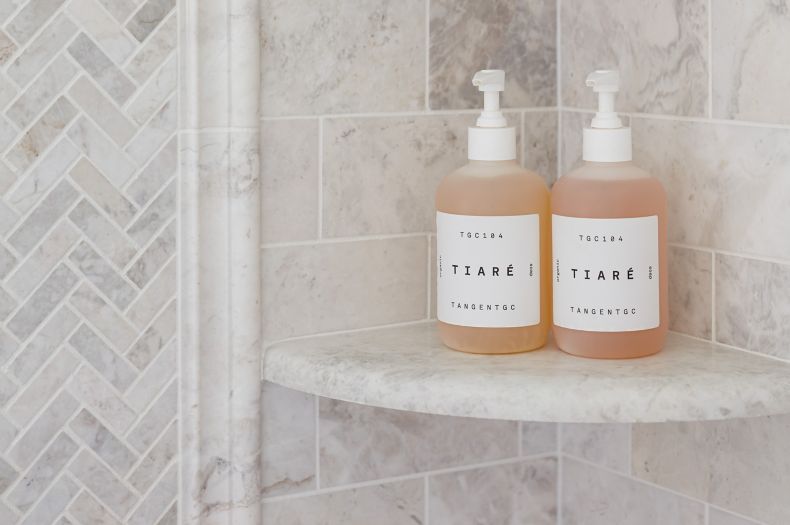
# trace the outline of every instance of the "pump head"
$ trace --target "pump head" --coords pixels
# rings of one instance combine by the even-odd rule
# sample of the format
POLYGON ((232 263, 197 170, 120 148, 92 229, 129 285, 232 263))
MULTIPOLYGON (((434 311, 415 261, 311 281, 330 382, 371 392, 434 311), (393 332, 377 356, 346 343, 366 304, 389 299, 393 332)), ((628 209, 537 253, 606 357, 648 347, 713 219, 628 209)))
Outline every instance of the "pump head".
POLYGON ((592 128, 607 129, 613 129, 622 127, 622 123, 614 109, 615 93, 619 92, 619 86, 620 80, 618 71, 612 70, 596 70, 588 75, 586 79, 586 85, 593 88, 593 92, 598 93, 598 111, 593 119, 591 124, 592 128))
POLYGON ((492 128, 505 127, 507 124, 506 120, 500 110, 500 106, 499 93, 504 91, 505 83, 505 72, 502 70, 481 70, 476 73, 472 80, 472 84, 477 87, 484 95, 484 108, 476 123, 477 127, 485 127, 492 128))

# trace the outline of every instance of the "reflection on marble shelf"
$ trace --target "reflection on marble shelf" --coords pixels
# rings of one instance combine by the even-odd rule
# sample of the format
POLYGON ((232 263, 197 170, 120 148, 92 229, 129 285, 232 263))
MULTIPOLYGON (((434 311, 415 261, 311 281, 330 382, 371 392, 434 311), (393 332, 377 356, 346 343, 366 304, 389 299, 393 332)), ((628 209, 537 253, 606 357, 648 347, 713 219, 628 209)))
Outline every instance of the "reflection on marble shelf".
POLYGON ((450 351, 441 345, 432 322, 299 339, 274 344, 264 352, 263 379, 291 388, 325 397, 374 406, 436 414, 495 419, 570 422, 651 422, 716 420, 790 413, 790 364, 673 333, 669 335, 665 349, 657 355, 633 360, 607 361, 576 358, 560 352, 552 345, 531 353, 503 356, 479 356, 450 351))

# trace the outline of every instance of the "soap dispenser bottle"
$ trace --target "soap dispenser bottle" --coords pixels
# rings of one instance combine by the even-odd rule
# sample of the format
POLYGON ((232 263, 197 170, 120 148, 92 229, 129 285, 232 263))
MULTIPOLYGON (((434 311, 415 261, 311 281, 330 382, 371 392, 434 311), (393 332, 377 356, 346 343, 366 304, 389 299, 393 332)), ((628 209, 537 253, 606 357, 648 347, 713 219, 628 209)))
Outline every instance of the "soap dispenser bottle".
POLYGON ((624 126, 614 109, 615 94, 619 88, 619 73, 606 70, 592 72, 585 81, 598 95, 599 106, 589 128, 583 130, 583 165, 558 179, 552 188, 553 310, 553 329, 556 342, 560 349, 573 355, 595 358, 632 358, 654 354, 662 348, 668 329, 666 223, 666 194, 660 182, 632 162, 631 129, 624 126))
POLYGON ((550 324, 550 208, 548 187, 538 175, 521 167, 517 161, 515 127, 509 127, 499 107, 499 94, 504 90, 505 72, 500 70, 483 70, 475 74, 472 82, 484 95, 484 108, 474 127, 468 129, 468 164, 442 179, 436 194, 437 254, 436 260, 438 329, 442 340, 450 348, 465 352, 489 354, 514 353, 537 349, 545 344, 550 324))

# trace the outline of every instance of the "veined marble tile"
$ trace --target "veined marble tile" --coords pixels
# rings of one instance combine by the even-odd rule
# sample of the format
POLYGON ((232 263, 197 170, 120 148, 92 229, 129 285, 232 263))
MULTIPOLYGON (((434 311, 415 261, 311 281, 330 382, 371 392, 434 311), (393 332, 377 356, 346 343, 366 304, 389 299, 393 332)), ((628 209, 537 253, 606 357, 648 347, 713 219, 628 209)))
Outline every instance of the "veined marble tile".
POLYGON ((630 437, 631 427, 627 424, 562 424, 562 452, 627 474, 630 470, 630 437))
MULTIPOLYGON (((0 446, 3 450, 7 450, 9 446, 13 441, 17 434, 18 433, 16 427, 1 414, 0 415, 0 446)), ((2 512, 0 512, 0 516, 2 516, 2 512)))
POLYGON ((132 343, 137 335, 137 333, 122 316, 118 315, 99 295, 95 293, 89 284, 84 283, 71 295, 70 304, 89 321, 92 327, 96 329, 104 335, 106 340, 119 352, 124 352, 132 343))
POLYGON ((18 212, 23 213, 29 211, 64 174, 79 156, 79 152, 76 148, 68 139, 62 138, 44 156, 35 166, 24 175, 22 181, 6 196, 7 202, 13 206, 18 212))
MULTIPOLYGON (((136 48, 136 43, 111 16, 96 0, 71 0, 68 6, 68 11, 71 16, 80 23, 81 27, 91 36, 115 63, 123 63, 136 48)), ((135 2, 127 0, 131 5, 135 2)))
MULTIPOLYGON (((5 364, 16 352, 18 350, 19 344, 16 339, 3 329, 0 327, 0 363, 5 364)), ((0 428, 2 428, 2 423, 0 423, 0 428)), ((0 429, 0 433, 3 433, 0 429)))
POLYGON ((705 521, 704 505, 666 491, 643 484, 636 480, 567 458, 563 461, 562 498, 562 508, 563 522, 567 525, 602 525, 625 524, 654 525, 681 524, 686 525, 703 525, 705 521))
POLYGON ((127 147, 126 151, 133 160, 139 165, 145 165, 152 156, 173 134, 176 130, 177 126, 177 104, 174 98, 167 101, 143 128, 127 147))
POLYGON ((712 309, 711 304, 713 300, 712 255, 708 252, 673 246, 669 246, 668 251, 669 298, 670 329, 705 339, 710 339, 712 334, 712 309))
POLYGON ((78 410, 79 402, 67 392, 61 392, 55 399, 36 419, 16 444, 7 452, 6 457, 22 468, 28 467, 49 442, 60 430, 71 416, 78 410))
POLYGON ((316 400, 315 396, 282 387, 265 381, 262 386, 262 484, 264 497, 292 493, 316 488, 316 400))
POLYGON ((319 525, 356 524, 396 525, 412 524, 419 525, 425 523, 424 508, 424 480, 407 480, 333 492, 298 498, 292 498, 263 502, 263 522, 281 525, 319 525))
POLYGON ((137 496, 124 486, 119 479, 102 464, 87 450, 83 450, 71 464, 69 470, 76 478, 93 492, 100 501, 116 513, 122 516, 126 514, 138 500, 137 496))
POLYGON ((790 177, 786 177, 790 164, 790 130, 709 123, 632 118, 635 162, 659 178, 667 191, 668 201, 669 241, 679 243, 774 257, 790 258, 790 240, 785 227, 790 221, 790 177))
POLYGON ((84 199, 77 204, 69 215, 70 221, 90 239, 95 247, 118 267, 123 268, 134 256, 136 251, 130 239, 112 223, 107 219, 91 204, 84 199))
POLYGON ((148 205, 140 216, 128 227, 127 232, 130 237, 136 241, 139 246, 144 246, 175 214, 177 193, 175 181, 171 181, 153 201, 148 205))
POLYGON ((36 378, 26 384, 24 390, 6 410, 6 415, 21 428, 25 427, 36 415, 55 395, 79 364, 76 358, 68 349, 61 349, 50 362, 41 368, 36 378))
MULTIPOLYGON (((0 194, 5 193, 10 186, 15 182, 16 178, 14 173, 11 168, 6 165, 4 161, 0 160, 0 194)), ((4 220, 2 228, 7 228, 9 227, 9 223, 4 220)), ((2 219, 6 219, 8 217, 2 217, 2 219)), ((14 224, 12 220, 10 224, 14 224)), ((4 231, 3 229, 0 229, 0 231, 4 231)))
MULTIPOLYGON (((17 300, 10 295, 2 288, 0 288, 0 320, 4 320, 17 308, 18 304, 17 300)), ((21 325, 17 325, 16 331, 22 330, 21 325)), ((33 313, 29 311, 25 313, 27 314, 33 313)), ((14 334, 20 336, 15 331, 14 334)), ((11 329, 12 333, 15 329, 11 329)))
POLYGON ((144 458, 128 477, 129 483, 139 492, 143 493, 148 489, 174 457, 178 455, 179 448, 178 433, 178 421, 173 421, 168 429, 159 439, 144 458))
POLYGON ((70 515, 82 523, 89 523, 93 525, 121 525, 121 523, 111 514, 109 510, 100 503, 86 491, 82 491, 77 498, 73 501, 68 510, 70 515))
MULTIPOLYGON (((20 95, 8 109, 5 115, 21 129, 27 127, 33 120, 63 89, 78 73, 78 69, 74 66, 72 61, 61 55, 50 64, 46 68, 20 95)), ((0 106, 5 105, 0 102, 0 106)))
POLYGON ((65 265, 60 264, 30 297, 11 319, 6 327, 21 339, 29 337, 35 330, 58 305, 79 281, 78 277, 65 265))
POLYGON ((81 76, 73 85, 69 92, 70 96, 91 119, 95 122, 120 146, 126 144, 136 131, 136 127, 132 125, 123 113, 117 109, 116 105, 105 96, 86 76, 81 76))
POLYGON ((141 0, 98 0, 113 17, 119 22, 124 22, 134 10, 141 2, 141 0))
POLYGON ((318 226, 319 170, 319 120, 287 120, 264 121, 261 126, 262 226, 262 238, 264 243, 316 239, 318 226))
POLYGON ((145 331, 141 334, 139 338, 126 354, 127 358, 140 370, 144 369, 159 353, 162 348, 169 342, 176 332, 177 314, 176 304, 174 300, 163 310, 145 331))
POLYGON ((174 93, 178 79, 178 62, 177 57, 174 53, 165 63, 148 81, 138 92, 128 106, 126 111, 135 122, 140 125, 144 124, 164 103, 174 93))
POLYGON ((121 227, 127 225, 136 212, 136 208, 86 159, 82 158, 77 163, 70 171, 70 176, 93 200, 97 204, 121 227))
POLYGON ((178 525, 178 504, 174 503, 166 513, 162 517, 157 523, 156 525, 178 525))
POLYGON ((128 319, 139 329, 144 329, 157 314, 175 295, 177 286, 177 276, 176 259, 172 258, 169 263, 165 266, 156 278, 151 281, 146 289, 139 295, 137 299, 128 309, 127 314, 128 319))
POLYGON ((707 2, 703 0, 690 0, 682 2, 654 2, 648 5, 622 0, 566 0, 561 3, 561 69, 562 103, 566 106, 592 109, 598 105, 591 89, 585 86, 585 77, 595 69, 618 69, 621 73, 621 85, 616 104, 617 110, 625 112, 658 113, 689 116, 705 116, 708 102, 707 25, 707 2))
POLYGON ((177 383, 175 380, 161 395, 159 399, 150 407, 147 413, 143 416, 129 433, 127 437, 128 442, 139 451, 144 451, 155 442, 158 437, 167 427, 176 415, 178 399, 177 383))
POLYGON ((786 2, 769 0, 720 0, 712 3, 712 61, 713 117, 784 123, 790 123, 790 102, 782 86, 790 85, 790 72, 786 66, 790 57, 790 11, 786 2))
POLYGON ((88 327, 88 326, 83 323, 69 339, 70 345, 98 372, 111 384, 123 393, 137 376, 133 368, 119 356, 98 336, 88 327))
POLYGON ((263 285, 267 292, 263 297, 263 321, 264 339, 272 341, 287 337, 423 319, 426 315, 427 259, 427 244, 424 236, 381 240, 331 243, 315 245, 263 249, 263 285))
POLYGON ((24 52, 7 67, 8 75, 20 86, 24 86, 40 73, 43 67, 64 47, 77 31, 77 27, 66 14, 60 13, 49 25, 47 29, 43 31, 26 47, 24 52))
POLYGON ((139 84, 145 83, 148 79, 171 54, 177 48, 177 19, 175 15, 171 15, 142 45, 125 67, 125 72, 139 84))
POLYGON ((78 397, 87 407, 104 421, 117 433, 122 434, 129 428, 136 418, 135 414, 102 378, 91 368, 87 366, 82 366, 68 384, 68 390, 78 397))
POLYGON ((7 249, 4 246, 0 245, 0 280, 4 279, 12 270, 16 267, 17 261, 16 257, 7 249))
POLYGON ((68 52, 118 104, 124 104, 135 90, 134 84, 126 76, 91 39, 84 34, 80 34, 68 47, 68 52))
POLYGON ((62 180, 43 200, 39 206, 31 213, 9 238, 9 244, 25 255, 36 246, 43 236, 63 215, 78 198, 78 193, 68 181, 62 180))
POLYGON ((633 471, 636 476, 766 523, 779 524, 790 522, 790 507, 787 503, 787 495, 790 490, 790 457, 787 453, 787 437, 790 433, 790 416, 779 416, 730 420, 717 422, 653 424, 635 425, 633 437, 633 471))
POLYGON ((545 458, 429 476, 429 520, 432 525, 486 524, 503 523, 511 524, 554 525, 557 520, 557 463, 555 458, 545 458))
POLYGON ((69 129, 67 133, 71 140, 93 164, 105 176, 117 187, 122 187, 134 173, 135 167, 122 150, 102 134, 98 128, 83 116, 78 119, 69 129))
POLYGON ((558 425, 554 423, 530 422, 520 422, 522 439, 521 448, 522 455, 534 455, 558 451, 558 443, 557 439, 558 425))
POLYGON ((137 456, 119 439, 111 432, 88 411, 83 408, 70 423, 70 428, 83 442, 120 475, 125 475, 137 461, 137 456))
POLYGON ((72 251, 69 258, 88 280, 118 307, 122 310, 136 297, 136 290, 124 280, 106 260, 102 257, 87 243, 83 241, 72 251))
POLYGON ((264 0, 260 10, 269 15, 262 17, 262 112, 266 116, 420 110, 424 108, 426 43, 425 26, 425 4, 418 0, 391 2, 379 0, 365 0, 351 4, 342 2, 322 2, 318 4, 304 0, 264 0))
POLYGON ((63 130, 76 116, 79 111, 64 97, 59 97, 37 121, 21 138, 6 156, 6 160, 20 172, 27 170, 61 134, 63 130))
POLYGON ((0 30, 0 65, 4 65, 13 55, 17 48, 16 45, 6 33, 0 30))
POLYGON ((167 383, 178 370, 177 354, 178 348, 176 340, 170 342, 143 373, 138 380, 126 394, 126 398, 129 405, 138 412, 142 412, 160 392, 167 383))
POLYGON ((8 495, 8 500, 18 509, 23 512, 27 511, 42 495, 64 468, 80 447, 66 434, 61 432, 41 456, 24 475, 8 495))
POLYGON ((17 478, 19 474, 14 468, 14 467, 7 463, 4 459, 0 458, 0 491, 5 492, 9 486, 11 486, 17 478))
POLYGON ((79 322, 79 319, 68 307, 64 306, 59 308, 45 324, 41 330, 30 340, 19 354, 12 362, 9 368, 10 373, 19 380, 23 382, 28 382, 50 356, 54 349, 58 348, 79 322))
POLYGON ((126 26, 130 33, 134 35, 137 40, 141 42, 155 29, 173 8, 175 4, 175 0, 146 0, 130 20, 126 26))
POLYGON ((178 470, 176 465, 173 465, 154 487, 131 515, 128 520, 128 525, 147 525, 151 524, 168 509, 178 493, 178 470))
POLYGON ((16 39, 15 40, 21 44, 25 44, 46 22, 64 2, 64 0, 34 0, 26 3, 22 9, 6 24, 5 30, 16 39))
POLYGON ((137 285, 141 289, 145 287, 167 261, 176 251, 176 225, 173 220, 160 234, 139 256, 132 264, 127 273, 128 278, 137 285))
POLYGON ((135 180, 130 183, 127 192, 131 199, 141 207, 145 206, 160 190, 169 179, 175 174, 177 167, 177 149, 178 139, 174 136, 150 161, 146 167, 142 170, 135 180))
MULTIPOLYGON (((351 118, 326 119, 324 123, 323 210, 323 234, 330 237, 419 232, 429 232, 435 229, 435 192, 441 179, 466 163, 467 127, 474 124, 475 115, 351 118)), ((518 119, 518 115, 509 114, 507 118, 518 119)))
POLYGON ((473 0, 435 0, 430 3, 430 109, 468 109, 481 107, 482 95, 471 83, 471 76, 479 69, 506 69, 506 82, 502 107, 523 107, 554 106, 556 102, 556 2, 546 2, 541 0, 480 2, 473 0))
MULTIPOLYGON (((522 139, 523 146, 522 163, 526 168, 534 171, 542 177, 550 188, 557 177, 558 161, 558 115, 556 111, 548 111, 546 112, 524 112, 524 135, 522 139)), ((512 120, 515 116, 507 116, 512 120)))
POLYGON ((64 475, 59 478, 45 495, 40 500, 20 525, 37 525, 53 523, 65 509, 80 490, 79 486, 68 477, 64 475))
POLYGON ((320 485, 326 487, 415 473, 430 470, 517 456, 517 422, 437 416, 377 408, 321 398, 319 402, 320 485))
POLYGON ((790 265, 785 265, 720 254, 716 254, 716 339, 720 342, 779 357, 789 360, 790 352, 787 342, 790 337, 790 327, 787 322, 790 311, 790 265))

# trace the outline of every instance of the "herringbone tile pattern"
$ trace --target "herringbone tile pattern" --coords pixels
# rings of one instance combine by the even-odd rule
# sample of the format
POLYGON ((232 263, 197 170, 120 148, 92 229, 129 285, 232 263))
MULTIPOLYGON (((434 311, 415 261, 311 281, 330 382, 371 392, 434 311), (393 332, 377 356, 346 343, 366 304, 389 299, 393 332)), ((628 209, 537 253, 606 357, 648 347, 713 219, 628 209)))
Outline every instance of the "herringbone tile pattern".
POLYGON ((0 5, 0 524, 174 524, 177 520, 177 433, 176 248, 177 92, 176 19, 175 0, 1 0, 0 5))

